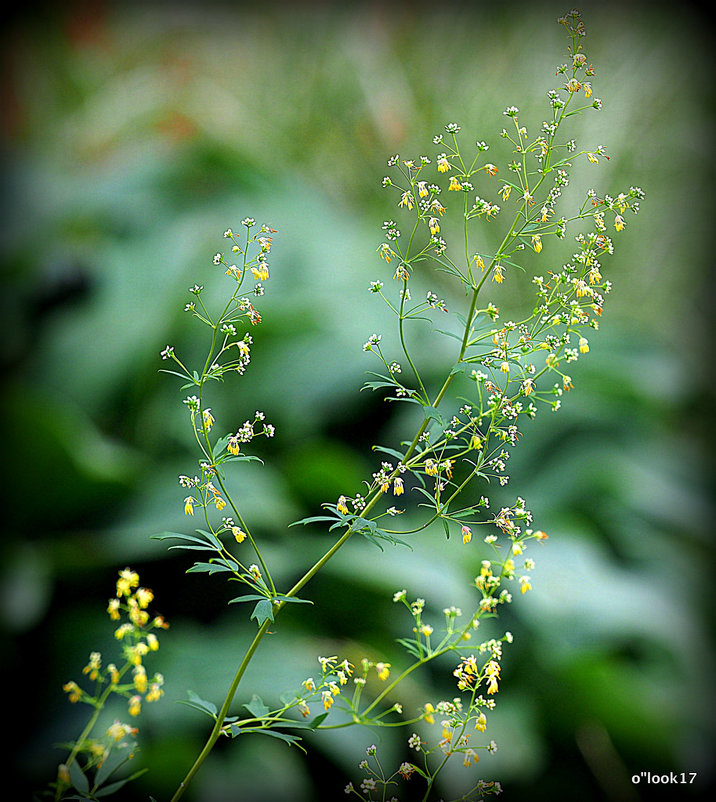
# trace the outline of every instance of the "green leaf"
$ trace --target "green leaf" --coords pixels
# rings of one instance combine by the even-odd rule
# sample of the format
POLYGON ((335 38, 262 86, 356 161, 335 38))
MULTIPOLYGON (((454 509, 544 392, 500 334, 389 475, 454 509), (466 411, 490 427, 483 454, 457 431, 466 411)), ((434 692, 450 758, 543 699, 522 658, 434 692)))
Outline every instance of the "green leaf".
POLYGON ((437 421, 440 426, 444 426, 444 419, 442 415, 435 407, 430 406, 426 406, 423 408, 424 414, 426 419, 433 419, 437 421))
POLYGON ((337 521, 342 524, 344 518, 337 518, 334 516, 312 516, 310 517, 304 518, 291 523, 289 526, 306 525, 310 523, 333 521, 337 521))
POLYGON ((256 620, 259 626, 263 625, 267 619, 273 622, 274 621, 273 608, 272 602, 267 599, 263 599, 258 602, 253 611, 250 618, 256 620))
POLYGON ((227 562, 221 563, 214 563, 196 562, 191 568, 187 569, 186 573, 199 573, 203 572, 211 574, 222 572, 236 573, 239 569, 238 563, 234 569, 227 562))
POLYGON ((266 597, 262 595, 256 594, 247 594, 232 599, 227 603, 239 603, 251 601, 256 601, 266 599, 266 597))
POLYGON ((143 768, 126 778, 110 784, 94 792, 94 796, 99 798, 111 795, 122 788, 126 784, 130 782, 149 771, 149 768, 143 768))
POLYGON ((450 535, 449 526, 447 521, 445 518, 441 518, 441 520, 446 535, 446 539, 448 539, 449 541, 450 535))
POLYGON ((68 767, 69 777, 73 787, 78 791, 83 794, 89 793, 90 788, 87 776, 85 775, 77 761, 73 761, 68 767))
POLYGON ((402 462, 406 456, 404 454, 394 449, 389 448, 378 445, 373 445, 371 450, 383 452, 390 455, 402 462))
POLYGON ((264 703, 261 697, 254 693, 250 702, 243 706, 256 718, 261 719, 265 717, 270 711, 269 707, 264 703))
POLYGON ((188 700, 179 700, 179 703, 193 708, 205 713, 215 720, 217 715, 217 707, 211 702, 202 699, 194 692, 190 690, 187 690, 188 700))
POLYGON ((403 646, 408 652, 417 658, 421 658, 422 654, 415 641, 410 639, 402 638, 395 641, 403 646))

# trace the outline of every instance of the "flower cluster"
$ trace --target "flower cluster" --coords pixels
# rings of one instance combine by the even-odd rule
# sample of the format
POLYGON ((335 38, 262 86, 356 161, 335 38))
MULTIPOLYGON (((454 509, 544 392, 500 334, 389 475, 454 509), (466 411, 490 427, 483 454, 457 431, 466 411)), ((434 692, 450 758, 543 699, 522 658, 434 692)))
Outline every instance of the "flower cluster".
MULTIPOLYGON (((123 763, 132 757, 136 745, 133 740, 139 729, 116 719, 99 738, 91 734, 96 723, 110 696, 119 696, 127 700, 127 713, 133 717, 139 716, 143 702, 149 703, 158 701, 163 695, 164 677, 156 671, 150 677, 144 664, 145 657, 159 649, 158 631, 167 629, 169 625, 161 615, 151 616, 147 609, 154 599, 153 591, 140 585, 139 575, 127 567, 120 572, 116 584, 116 595, 109 600, 107 611, 112 622, 121 622, 114 632, 114 636, 122 645, 120 660, 105 663, 100 651, 93 651, 82 671, 91 685, 90 690, 71 679, 63 687, 71 703, 83 703, 89 705, 94 711, 81 737, 75 742, 67 759, 59 766, 56 784, 56 795, 58 799, 73 786, 77 789, 79 771, 84 777, 90 769, 98 772, 113 753, 123 754, 123 763), (81 767, 77 761, 80 755, 84 755, 85 761, 81 767)), ((100 778, 109 778, 109 773, 95 775, 94 786, 98 791, 100 778)))

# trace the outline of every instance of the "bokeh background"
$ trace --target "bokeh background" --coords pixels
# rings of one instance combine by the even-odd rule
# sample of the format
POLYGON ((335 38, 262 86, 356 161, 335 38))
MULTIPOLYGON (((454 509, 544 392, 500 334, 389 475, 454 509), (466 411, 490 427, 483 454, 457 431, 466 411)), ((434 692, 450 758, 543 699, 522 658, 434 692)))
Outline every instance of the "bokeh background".
MULTIPOLYGON (((237 594, 215 577, 183 574, 192 557, 150 538, 161 530, 188 531, 176 476, 196 469, 177 380, 157 372, 167 342, 190 360, 200 356, 205 332, 181 310, 195 281, 217 292, 211 256, 225 244, 221 234, 249 214, 279 229, 250 370, 216 390, 211 407, 226 430, 260 408, 277 427, 277 438, 257 448, 265 467, 244 466, 235 478, 244 509, 286 588, 331 539, 318 529, 286 529, 342 492, 355 492, 374 468, 371 444, 391 444, 412 426, 411 413, 359 389, 373 363, 360 347, 371 332, 390 332, 390 317, 366 287, 390 272, 376 254, 382 220, 396 218, 395 198, 379 187, 388 155, 434 155, 433 136, 450 120, 462 124, 464 141, 487 140, 499 165, 508 154, 499 135, 506 105, 519 105, 523 122, 536 131, 567 39, 555 19, 569 7, 553 2, 285 4, 67 2, 16 9, 3 30, 2 439, 5 496, 0 581, 6 739, 15 744, 10 761, 20 789, 37 789, 50 779, 63 753, 52 746, 77 734, 85 711, 69 704, 60 686, 80 674, 90 651, 113 648, 105 607, 119 569, 130 565, 156 593, 155 607, 172 623, 150 667, 166 675, 165 698, 142 712, 138 763, 151 769, 122 799, 168 798, 203 742, 209 720, 177 703, 189 689, 219 702, 253 626, 225 600, 237 594)), ((660 788, 635 788, 628 778, 641 771, 697 771, 696 785, 669 789, 675 799, 690 798, 710 783, 713 748, 712 555, 709 434, 713 403, 710 384, 712 52, 710 20, 696 5, 585 3, 581 5, 603 111, 574 119, 574 135, 609 147, 610 161, 574 172, 575 192, 595 183, 610 191, 641 185, 648 197, 604 267, 615 288, 588 358, 572 370, 575 386, 558 415, 544 414, 528 430, 513 457, 505 500, 524 495, 550 540, 535 554, 534 591, 516 600, 493 631, 512 630, 516 639, 504 658, 502 692, 488 731, 501 749, 478 764, 485 779, 501 779, 509 800, 653 800, 660 788)), ((398 588, 426 598, 437 623, 446 604, 471 609, 469 587, 483 555, 432 529, 414 540, 415 549, 379 552, 365 541, 350 543, 308 587, 316 606, 290 608, 252 666, 238 702, 258 692, 268 701, 316 671, 318 653, 405 662, 395 642, 411 626, 390 600, 398 588)), ((389 766, 407 758, 405 738, 351 728, 310 738, 310 756, 260 737, 220 745, 185 798, 191 802, 305 802, 337 798, 371 742, 389 766)), ((455 694, 449 661, 409 682, 399 697, 406 710, 455 694)), ((449 353, 422 328, 413 333, 431 381, 438 383, 449 353)), ((541 272, 569 258, 571 245, 550 242, 533 267, 541 272)), ((506 309, 519 306, 521 291, 508 281, 496 300, 506 309)), ((440 793, 451 799, 464 770, 446 774, 440 793)), ((455 307, 462 299, 438 278, 431 285, 455 307)))

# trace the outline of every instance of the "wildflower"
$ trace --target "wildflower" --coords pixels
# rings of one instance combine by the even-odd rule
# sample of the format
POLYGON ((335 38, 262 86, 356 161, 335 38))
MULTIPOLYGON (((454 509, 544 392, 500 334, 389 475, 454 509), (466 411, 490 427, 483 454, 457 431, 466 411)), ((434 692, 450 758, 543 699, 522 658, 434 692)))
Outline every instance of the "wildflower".
POLYGON ((109 615, 112 620, 120 620, 119 606, 120 608, 120 602, 118 598, 114 598, 109 600, 107 611, 109 615))
POLYGON ((74 681, 70 681, 63 685, 63 690, 69 694, 69 700, 71 703, 75 703, 81 699, 82 693, 81 689, 74 681))
POLYGON ((579 341, 579 349, 580 353, 585 353, 589 352, 589 347, 588 340, 582 336, 579 341))
POLYGON ((128 707, 128 711, 131 716, 136 716, 140 714, 141 708, 141 695, 133 695, 129 700, 128 707))
POLYGON ((417 183, 418 192, 419 196, 423 198, 428 196, 429 192, 427 188, 427 183, 424 181, 422 181, 417 183))
POLYGON ((493 694, 498 692, 498 682, 500 675, 500 665, 494 660, 490 660, 485 668, 485 673, 488 680, 488 685, 487 694, 493 694))
POLYGON ((236 526, 232 526, 231 531, 237 543, 242 543, 246 538, 246 533, 240 528, 236 526))
POLYGON ((468 768, 474 763, 478 762, 479 758, 476 752, 472 749, 467 749, 464 753, 464 759, 463 763, 466 768, 468 768))
POLYGON ((438 219, 434 217, 431 217, 428 222, 429 228, 432 235, 437 235, 440 231, 440 227, 438 219))
POLYGON ((195 503, 195 499, 191 496, 187 496, 184 501, 185 504, 184 509, 185 515, 194 515, 193 506, 195 503))
POLYGON ((119 572, 119 578, 116 584, 117 591, 116 594, 119 598, 121 595, 128 596, 131 591, 131 589, 137 586, 139 582, 139 575, 127 568, 119 572))
POLYGON ((159 647, 158 639, 153 633, 149 633, 146 637, 147 644, 151 652, 152 651, 157 651, 159 647))
POLYGON ((299 703, 298 708, 304 718, 310 714, 310 709, 305 701, 301 700, 299 703))
POLYGON ((470 528, 464 525, 462 527, 462 534, 463 544, 466 544, 470 542, 472 538, 472 532, 470 528))
POLYGON ((437 158, 437 168, 439 172, 444 173, 450 170, 452 166, 448 160, 446 154, 440 154, 437 158))
POLYGON ((462 186, 458 179, 454 176, 451 176, 449 185, 448 190, 451 191, 462 191, 462 186))
POLYGON ((403 494, 404 490, 404 484, 402 478, 398 477, 394 478, 393 491, 394 495, 398 496, 403 494))
POLYGON ((422 742, 419 735, 415 733, 413 733, 408 740, 409 747, 414 749, 419 752, 421 749, 422 742))
POLYGON ((413 210, 414 204, 412 195, 408 190, 402 194, 401 199, 398 205, 402 207, 406 207, 410 210, 413 210))
POLYGON ((101 666, 101 654, 95 651, 90 654, 89 662, 83 669, 83 673, 89 674, 89 679, 93 681, 97 679, 101 666))
POLYGON ((111 726, 107 729, 106 734, 116 742, 118 742, 123 739, 127 735, 133 735, 137 733, 137 729, 129 726, 129 725, 122 723, 116 718, 111 726))
POLYGON ((147 689, 147 681, 146 669, 140 665, 133 668, 133 674, 134 678, 133 682, 134 686, 139 693, 145 693, 147 689))
POLYGON ((382 681, 387 680, 390 672, 390 668, 391 664, 389 663, 378 662, 375 666, 378 674, 378 678, 382 681))
POLYGON ((487 163, 484 167, 483 169, 489 174, 487 175, 493 176, 497 174, 498 170, 498 169, 495 165, 491 163, 487 163))
POLYGON ((150 604, 154 597, 153 593, 150 589, 146 588, 140 588, 136 591, 135 596, 136 600, 140 608, 144 609, 150 604))
POLYGON ((623 230, 625 226, 625 222, 623 217, 621 215, 617 215, 614 221, 614 225, 617 232, 619 232, 623 230))
POLYGON ((532 235, 532 244, 534 249, 536 253, 540 253, 543 247, 540 235, 532 235))
POLYGON ((481 712, 478 717, 476 723, 475 729, 479 730, 481 732, 485 732, 487 725, 487 720, 484 712, 481 712))
POLYGON ((343 513, 341 514, 347 515, 349 511, 347 505, 347 500, 345 496, 341 495, 338 499, 336 508, 338 512, 343 513))
POLYGON ((323 691, 322 695, 322 699, 324 710, 328 711, 333 704, 334 700, 333 701, 333 696, 330 691, 323 691))
POLYGON ((210 431, 215 421, 214 417, 211 413, 210 408, 203 410, 202 416, 203 418, 203 426, 206 431, 210 431))
POLYGON ((529 576, 526 575, 519 578, 520 588, 520 592, 523 594, 532 589, 532 585, 531 585, 529 576))
POLYGON ((163 678, 159 673, 155 677, 155 681, 150 684, 149 691, 145 697, 145 701, 149 703, 159 700, 164 694, 161 684, 163 683, 163 678))
POLYGON ((599 161, 597 157, 594 153, 588 151, 587 156, 588 160, 592 163, 598 164, 599 161))
POLYGON ((430 703, 426 703, 424 707, 424 720, 429 724, 434 724, 434 715, 435 710, 434 706, 430 703))
POLYGON ((415 767, 411 764, 404 761, 399 767, 398 772, 404 780, 408 780, 412 775, 415 771, 415 767))
POLYGON ((235 434, 229 437, 227 445, 227 450, 235 456, 239 454, 240 447, 238 438, 235 434))
POLYGON ((504 270, 503 266, 498 264, 494 267, 492 280, 498 283, 502 283, 504 280, 504 270))

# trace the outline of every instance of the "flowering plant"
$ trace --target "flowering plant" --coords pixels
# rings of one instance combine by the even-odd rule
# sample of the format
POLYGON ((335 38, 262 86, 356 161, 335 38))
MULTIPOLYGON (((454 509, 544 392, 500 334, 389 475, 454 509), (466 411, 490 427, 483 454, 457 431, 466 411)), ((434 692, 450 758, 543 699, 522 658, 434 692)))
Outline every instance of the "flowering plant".
MULTIPOLYGON (((557 70, 560 86, 547 92, 547 120, 531 135, 516 106, 507 106, 502 136, 512 147, 513 159, 501 168, 486 159, 489 146, 481 140, 466 148, 459 125, 450 122, 433 140, 435 155, 390 159, 383 187, 396 194, 395 205, 408 222, 385 221, 377 251, 393 278, 373 281, 368 291, 382 300, 398 321, 394 341, 373 333, 362 346, 379 364, 365 387, 413 410, 416 427, 405 440, 372 447, 382 457, 363 487, 349 489, 294 526, 322 525, 336 536, 330 547, 288 588, 280 588, 263 547, 229 481, 228 464, 259 460, 250 450, 254 438, 276 434, 260 410, 229 426, 215 419, 209 399, 210 384, 245 372, 250 364, 254 329, 262 322, 255 300, 264 294, 276 230, 249 217, 223 234, 228 248, 212 258, 231 283, 228 298, 217 311, 205 302, 204 287, 194 284, 186 310, 211 331, 205 357, 197 368, 189 367, 170 345, 160 354, 181 381, 189 426, 199 454, 197 472, 180 476, 185 516, 202 520, 194 533, 166 532, 156 536, 179 548, 203 554, 187 571, 220 575, 243 588, 230 604, 249 604, 248 622, 257 629, 219 706, 190 690, 187 703, 213 720, 206 741, 171 799, 180 800, 221 736, 267 735, 303 750, 302 734, 355 725, 408 729, 406 743, 414 757, 387 772, 372 745, 360 765, 366 776, 345 793, 366 800, 385 799, 404 784, 422 782, 420 798, 433 799, 445 764, 457 757, 469 770, 498 747, 487 731, 499 688, 503 647, 513 641, 510 631, 472 645, 474 631, 512 600, 514 590, 530 592, 535 561, 526 551, 547 539, 521 496, 495 507, 487 488, 508 485, 507 465, 521 437, 523 424, 543 410, 557 411, 573 383, 567 367, 590 351, 589 335, 597 330, 611 283, 603 277, 601 260, 613 252, 612 235, 626 228, 628 214, 636 213, 644 193, 635 186, 612 195, 591 190, 568 212, 562 196, 577 160, 592 166, 609 157, 603 145, 580 147, 562 131, 569 117, 602 107, 593 94, 595 71, 581 48, 586 29, 574 10, 559 20, 568 32, 568 59, 557 70), (408 611, 409 631, 399 642, 406 652, 405 663, 394 667, 379 655, 319 656, 320 676, 303 678, 277 702, 266 702, 255 693, 239 712, 231 710, 249 664, 286 605, 313 603, 301 595, 310 581, 355 534, 377 545, 409 546, 411 536, 434 525, 449 538, 456 533, 463 546, 484 550, 472 608, 465 616, 456 606, 445 607, 443 622, 427 621, 425 600, 399 589, 393 600, 408 611), (389 699, 413 672, 445 656, 452 657, 456 694, 452 699, 427 699, 413 710, 389 699), (448 327, 435 332, 454 341, 454 352, 441 383, 433 387, 410 340, 414 327, 436 319, 448 327), (530 262, 550 261, 527 280, 534 296, 520 320, 503 320, 495 300, 502 284, 523 280, 530 262), (458 313, 433 289, 420 293, 414 289, 432 269, 444 273, 465 297, 458 313), (548 244, 565 238, 572 231, 577 246, 568 261, 557 269, 548 244), (342 719, 332 720, 333 708, 343 710, 342 719), (452 398, 458 385, 463 397, 452 398)), ((476 799, 499 793, 500 784, 470 773, 462 799, 476 799)))

